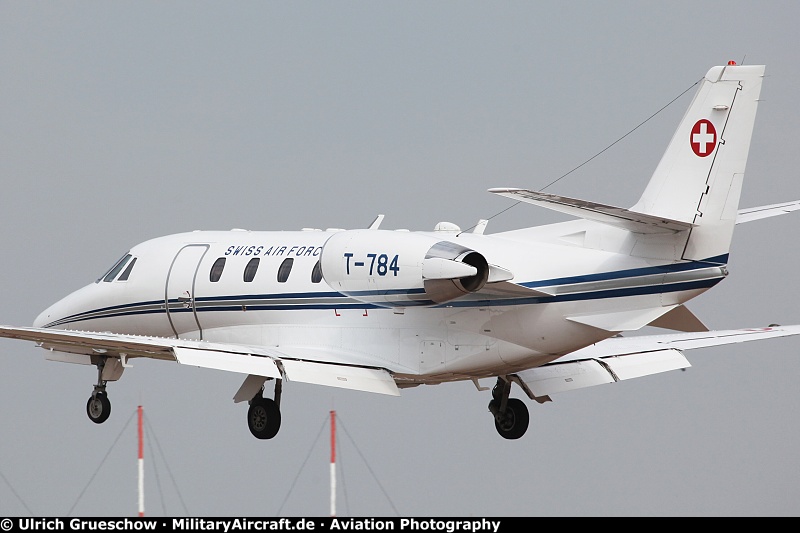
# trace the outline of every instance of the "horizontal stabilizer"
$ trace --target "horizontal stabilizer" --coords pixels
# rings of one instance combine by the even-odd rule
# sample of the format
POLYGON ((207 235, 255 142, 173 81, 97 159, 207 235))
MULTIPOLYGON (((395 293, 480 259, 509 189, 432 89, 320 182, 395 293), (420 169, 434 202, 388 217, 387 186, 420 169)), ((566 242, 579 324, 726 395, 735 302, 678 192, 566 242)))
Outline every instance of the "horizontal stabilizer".
POLYGON ((739 224, 785 214, 798 210, 800 210, 800 201, 788 202, 738 210, 736 224, 739 224))
POLYGON ((675 233, 691 229, 694 225, 690 223, 637 212, 622 208, 556 195, 523 189, 509 188, 492 188, 489 192, 517 200, 582 218, 618 227, 636 233, 675 233))

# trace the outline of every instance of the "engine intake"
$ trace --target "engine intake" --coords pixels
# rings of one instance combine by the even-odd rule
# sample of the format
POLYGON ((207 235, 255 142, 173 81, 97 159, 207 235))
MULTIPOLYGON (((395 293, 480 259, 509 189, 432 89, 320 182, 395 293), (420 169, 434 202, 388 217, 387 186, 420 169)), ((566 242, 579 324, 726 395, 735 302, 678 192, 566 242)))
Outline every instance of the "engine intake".
POLYGON ((453 264, 459 265, 463 268, 471 267, 471 273, 463 276, 455 276, 447 278, 427 278, 422 281, 426 293, 435 303, 443 303, 454 299, 465 294, 476 292, 483 288, 488 279, 489 271, 488 263, 482 254, 459 245, 448 241, 442 241, 437 243, 428 250, 424 261, 438 260, 453 264))

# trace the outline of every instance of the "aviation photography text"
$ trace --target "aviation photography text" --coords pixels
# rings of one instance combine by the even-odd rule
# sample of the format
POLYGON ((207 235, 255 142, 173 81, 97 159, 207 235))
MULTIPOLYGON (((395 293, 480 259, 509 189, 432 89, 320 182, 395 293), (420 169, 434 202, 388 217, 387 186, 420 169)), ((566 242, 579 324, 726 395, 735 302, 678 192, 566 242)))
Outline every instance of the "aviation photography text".
POLYGON ((316 519, 304 518, 285 518, 267 519, 245 518, 215 519, 199 518, 105 518, 6 518, 0 519, 0 532, 32 531, 203 531, 224 533, 241 532, 294 531, 300 532, 375 531, 412 531, 445 533, 472 532, 499 533, 503 520, 482 518, 476 519, 386 518, 332 518, 316 519))

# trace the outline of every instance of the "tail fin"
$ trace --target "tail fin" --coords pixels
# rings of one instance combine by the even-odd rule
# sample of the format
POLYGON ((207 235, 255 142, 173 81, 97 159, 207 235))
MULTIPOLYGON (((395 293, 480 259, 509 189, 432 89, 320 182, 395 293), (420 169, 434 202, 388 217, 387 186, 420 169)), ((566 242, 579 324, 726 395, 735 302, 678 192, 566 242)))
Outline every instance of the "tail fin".
POLYGON ((711 68, 704 78, 691 104, 639 201, 630 210, 693 225, 683 253, 683 259, 717 259, 721 262, 726 262, 736 218, 743 179, 765 66, 738 66, 731 64, 711 68))

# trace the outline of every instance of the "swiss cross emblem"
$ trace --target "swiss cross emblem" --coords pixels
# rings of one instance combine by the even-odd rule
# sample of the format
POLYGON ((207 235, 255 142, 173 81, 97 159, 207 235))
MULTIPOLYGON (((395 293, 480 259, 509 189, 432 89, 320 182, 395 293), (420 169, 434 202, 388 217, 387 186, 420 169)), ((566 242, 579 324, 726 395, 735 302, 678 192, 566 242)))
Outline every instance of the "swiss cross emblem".
POLYGON ((696 122, 691 130, 690 141, 691 147, 694 153, 700 157, 706 157, 712 153, 717 141, 717 134, 714 126, 708 119, 701 119, 696 122))

